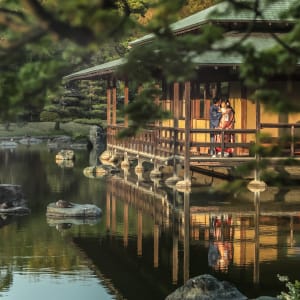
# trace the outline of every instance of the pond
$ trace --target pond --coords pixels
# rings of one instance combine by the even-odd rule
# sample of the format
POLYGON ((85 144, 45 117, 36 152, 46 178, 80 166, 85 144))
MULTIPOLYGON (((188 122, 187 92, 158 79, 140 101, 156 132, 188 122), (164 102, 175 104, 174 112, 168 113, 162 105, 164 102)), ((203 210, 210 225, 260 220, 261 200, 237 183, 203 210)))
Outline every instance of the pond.
POLYGON ((276 274, 287 275, 292 280, 299 279, 300 259, 300 187, 289 189, 270 188, 261 194, 245 191, 233 194, 213 191, 213 187, 218 185, 223 180, 204 176, 200 178, 200 184, 189 193, 182 193, 171 187, 164 186, 158 181, 152 181, 146 176, 137 176, 133 169, 116 175, 93 179, 83 176, 83 169, 95 161, 95 156, 84 150, 77 150, 74 165, 60 166, 55 161, 55 151, 49 151, 45 145, 27 147, 19 145, 15 150, 0 150, 0 183, 21 184, 31 214, 12 217, 2 215, 0 234, 0 295, 2 299, 22 300, 43 299, 90 299, 163 299, 188 279, 207 272, 219 279, 232 282, 243 293, 249 297, 263 295, 278 295, 284 288, 284 284, 279 282, 276 274), (46 217, 47 204, 62 199, 78 203, 90 203, 99 206, 103 212, 101 218, 94 222, 71 222, 60 224, 46 217))

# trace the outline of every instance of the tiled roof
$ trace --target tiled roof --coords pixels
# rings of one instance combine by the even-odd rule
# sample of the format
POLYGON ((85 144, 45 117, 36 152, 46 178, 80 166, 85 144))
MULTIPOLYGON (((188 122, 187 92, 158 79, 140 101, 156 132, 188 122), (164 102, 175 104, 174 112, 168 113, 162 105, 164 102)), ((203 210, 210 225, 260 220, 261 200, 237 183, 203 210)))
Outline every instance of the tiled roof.
MULTIPOLYGON (((232 52, 226 53, 216 50, 220 47, 225 47, 240 42, 244 34, 236 33, 232 32, 227 35, 223 40, 215 45, 214 50, 207 51, 198 56, 194 58, 194 63, 200 67, 203 66, 224 66, 228 65, 232 66, 237 65, 243 63, 243 59, 241 55, 237 52, 232 52)), ((98 75, 100 76, 106 74, 113 73, 119 66, 123 65, 127 61, 124 59, 119 59, 113 61, 82 70, 64 77, 65 80, 69 81, 79 79, 87 79, 92 78, 98 75)), ((243 41, 243 45, 252 44, 258 51, 273 47, 276 43, 276 42, 269 33, 262 34, 254 34, 250 35, 247 39, 243 41)))
POLYGON ((123 58, 112 61, 99 65, 82 70, 68 75, 62 78, 65 80, 69 81, 79 79, 88 79, 92 77, 94 77, 98 75, 102 75, 112 73, 116 70, 116 68, 125 63, 125 61, 123 58))
MULTIPOLYGON (((228 35, 222 41, 217 43, 215 47, 214 46, 215 51, 213 50, 207 51, 198 56, 194 59, 194 63, 200 66, 211 65, 217 66, 234 65, 238 65, 243 63, 243 57, 237 52, 231 51, 227 53, 223 51, 216 50, 222 48, 232 45, 240 43, 243 36, 241 33, 237 34, 233 33, 228 35)), ((272 47, 276 45, 276 41, 274 39, 270 34, 265 33, 263 34, 254 34, 250 35, 247 39, 242 42, 243 45, 250 45, 254 46, 257 51, 265 50, 272 47)))
MULTIPOLYGON (((199 12, 172 24, 172 28, 176 34, 178 33, 192 30, 199 27, 204 24, 213 20, 220 22, 248 22, 253 20, 253 13, 249 13, 249 11, 240 11, 228 10, 228 2, 221 2, 221 3, 199 12), (217 10, 218 14, 215 13, 217 10)), ((232 52, 225 55, 222 51, 207 51, 197 57, 194 62, 200 66, 203 65, 237 65, 242 63, 242 58, 240 54, 232 52)), ((113 73, 118 67, 127 61, 123 58, 82 70, 64 77, 65 80, 87 79, 97 76, 113 73)), ((265 5, 263 10, 264 18, 269 22, 282 22, 279 15, 288 8, 295 0, 274 0, 269 5, 265 5)), ((271 35, 266 33, 261 33, 257 34, 253 34, 243 43, 252 43, 256 49, 265 49, 273 46, 275 42, 271 35)), ((222 42, 227 44, 237 42, 241 39, 242 34, 233 34, 229 32, 226 37, 222 42)), ((153 35, 147 35, 131 43, 133 45, 140 44, 149 41, 153 38, 153 35)), ((285 22, 293 22, 293 19, 285 19, 285 22)), ((260 3, 261 3, 267 0, 261 0, 260 3)))
MULTIPOLYGON (((198 12, 190 16, 180 20, 172 24, 171 27, 174 33, 179 33, 194 30, 209 22, 221 23, 230 22, 251 22, 254 17, 254 12, 247 10, 234 10, 232 6, 227 2, 222 2, 203 10, 198 12)), ((275 0, 271 2, 267 2, 266 0, 259 1, 261 6, 261 10, 263 14, 263 19, 268 21, 268 23, 279 23, 283 21, 281 17, 282 12, 286 11, 291 5, 298 0, 275 0)), ((148 41, 154 38, 154 34, 149 34, 142 37, 131 42, 131 45, 134 46, 148 41)), ((294 20, 285 18, 284 21, 287 22, 294 22, 294 20)), ((262 22, 262 17, 257 18, 257 22, 262 22)), ((244 2, 243 0, 239 2, 244 2)))

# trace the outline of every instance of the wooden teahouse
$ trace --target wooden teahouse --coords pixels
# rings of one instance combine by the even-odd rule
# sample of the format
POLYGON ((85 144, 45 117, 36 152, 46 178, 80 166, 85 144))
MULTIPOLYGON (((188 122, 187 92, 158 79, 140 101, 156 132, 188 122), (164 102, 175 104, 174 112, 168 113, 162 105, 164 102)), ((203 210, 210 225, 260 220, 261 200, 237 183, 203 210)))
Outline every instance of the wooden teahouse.
MULTIPOLYGON (((116 70, 124 63, 126 59, 119 59, 65 76, 63 80, 71 82, 78 80, 104 80, 107 84, 107 151, 112 155, 116 155, 128 162, 128 157, 138 157, 141 164, 145 159, 154 163, 154 170, 158 175, 160 166, 168 163, 176 165, 181 163, 184 167, 184 180, 188 185, 190 181, 189 166, 230 165, 248 160, 254 157, 250 150, 252 145, 257 142, 257 137, 260 132, 270 134, 269 142, 274 142, 284 134, 290 135, 291 139, 288 145, 288 150, 282 155, 295 157, 298 153, 296 142, 297 131, 300 126, 300 114, 294 113, 271 113, 266 111, 263 105, 251 100, 252 91, 244 86, 239 78, 239 67, 242 63, 242 57, 236 53, 232 53, 225 55, 217 51, 208 51, 197 57, 197 78, 190 82, 167 84, 163 78, 160 82, 163 93, 162 99, 157 100, 163 108, 171 112, 173 117, 167 120, 153 124, 135 137, 123 140, 116 139, 118 132, 128 125, 128 121, 125 117, 122 123, 117 122, 117 100, 121 95, 126 106, 130 100, 128 82, 125 78, 118 77, 116 70), (215 96, 228 98, 235 112, 235 126, 230 130, 236 139, 228 145, 224 139, 224 130, 218 132, 222 138, 217 146, 221 149, 221 156, 213 159, 209 154, 211 143, 210 138, 211 130, 209 124, 209 109, 215 96), (234 157, 224 158, 224 148, 231 146, 234 150, 234 157), (123 85, 124 89, 120 91, 119 87, 123 85)), ((228 3, 223 2, 199 12, 172 24, 172 29, 176 35, 183 35, 187 33, 197 34, 205 24, 213 23, 223 27, 225 31, 225 40, 230 43, 240 40, 252 22, 252 32, 244 42, 253 44, 258 49, 266 49, 276 44, 272 34, 282 34, 289 31, 294 24, 294 19, 281 19, 280 14, 288 8, 292 1, 282 0, 265 6, 263 10, 264 20, 259 17, 255 19, 252 13, 243 11, 237 12, 232 10, 222 14, 212 14, 212 11, 224 12, 228 3)), ((289 93, 289 97, 300 101, 300 73, 297 71, 289 82, 279 78, 274 78, 270 85, 289 93)), ((141 47, 146 43, 150 43, 154 35, 147 35, 132 42, 131 47, 141 47)))

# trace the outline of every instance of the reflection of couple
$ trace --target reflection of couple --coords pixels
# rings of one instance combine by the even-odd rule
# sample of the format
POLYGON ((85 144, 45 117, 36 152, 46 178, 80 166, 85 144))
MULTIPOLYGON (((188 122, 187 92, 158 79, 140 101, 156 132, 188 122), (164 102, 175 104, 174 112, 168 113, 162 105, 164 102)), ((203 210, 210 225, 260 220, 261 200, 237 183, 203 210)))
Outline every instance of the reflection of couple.
POLYGON ((220 270, 226 272, 229 266, 233 259, 233 246, 232 242, 233 238, 232 215, 221 215, 219 216, 215 216, 210 219, 210 243, 208 251, 208 265, 216 270, 220 270))
MULTIPOLYGON (((235 115, 234 111, 231 106, 229 101, 221 100, 216 98, 213 100, 213 104, 210 108, 210 129, 234 129, 235 115)), ((220 134, 211 133, 211 143, 218 142, 218 143, 222 142, 222 135, 220 134)), ((230 133, 224 133, 224 143, 234 142, 234 135, 230 133)), ((212 145, 210 153, 213 157, 217 154, 222 152, 220 147, 214 148, 212 145)), ((224 149, 224 156, 231 156, 233 152, 233 148, 224 149)))

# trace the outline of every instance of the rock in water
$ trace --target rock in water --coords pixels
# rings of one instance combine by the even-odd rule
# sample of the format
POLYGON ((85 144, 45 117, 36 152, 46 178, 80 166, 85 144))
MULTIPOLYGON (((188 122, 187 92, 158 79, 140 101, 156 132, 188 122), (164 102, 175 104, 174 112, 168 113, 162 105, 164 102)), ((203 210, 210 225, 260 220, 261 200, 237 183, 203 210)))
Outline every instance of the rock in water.
POLYGON ((172 293, 166 297, 166 300, 209 300, 244 300, 249 299, 236 289, 233 285, 228 282, 224 281, 219 281, 214 277, 208 274, 204 274, 193 278, 188 280, 185 284, 177 289, 172 293))
POLYGON ((74 151, 72 150, 60 150, 56 156, 56 160, 73 160, 75 157, 74 151))
POLYGON ((22 189, 20 185, 4 184, 0 184, 0 203, 8 203, 13 205, 11 206, 16 206, 21 205, 25 202, 23 193, 22 189))
POLYGON ((46 213, 47 217, 58 218, 98 218, 101 216, 102 212, 100 208, 95 205, 91 204, 78 204, 70 202, 69 201, 70 206, 64 207, 60 207, 60 204, 57 204, 57 202, 62 203, 59 201, 63 201, 65 200, 60 200, 56 202, 55 202, 48 204, 46 213))

